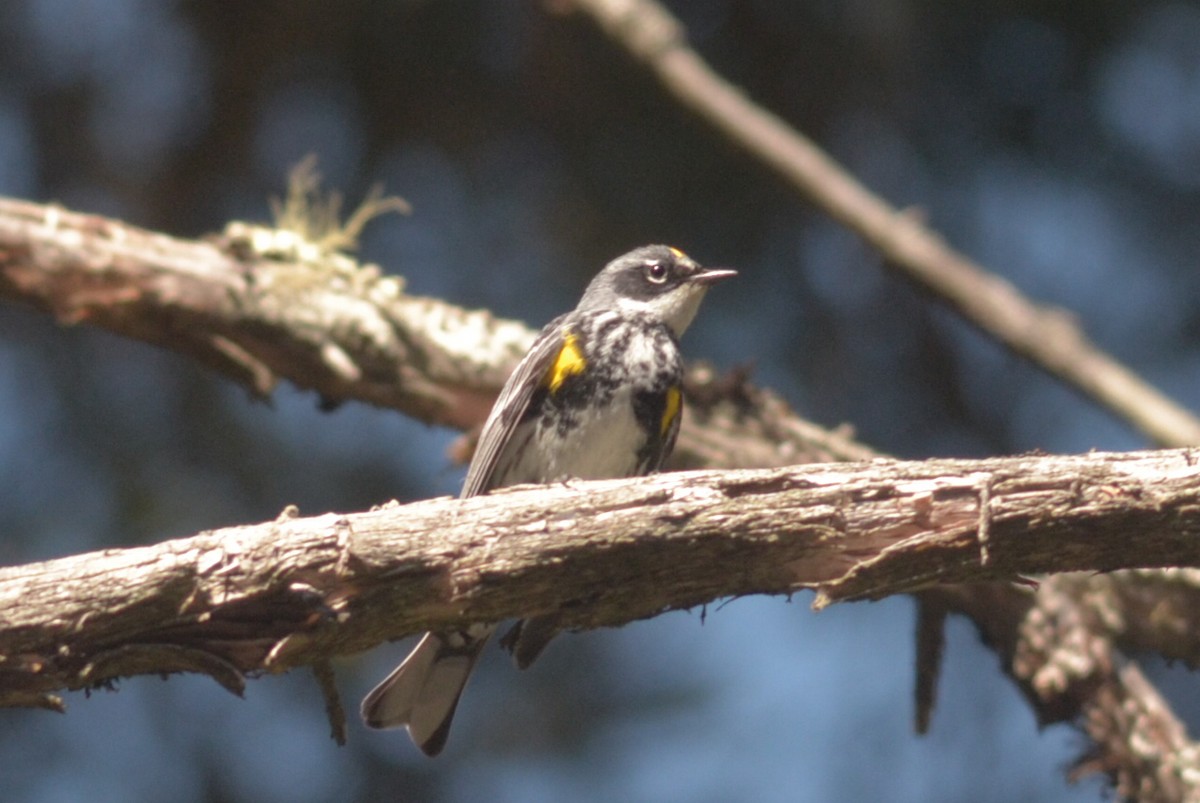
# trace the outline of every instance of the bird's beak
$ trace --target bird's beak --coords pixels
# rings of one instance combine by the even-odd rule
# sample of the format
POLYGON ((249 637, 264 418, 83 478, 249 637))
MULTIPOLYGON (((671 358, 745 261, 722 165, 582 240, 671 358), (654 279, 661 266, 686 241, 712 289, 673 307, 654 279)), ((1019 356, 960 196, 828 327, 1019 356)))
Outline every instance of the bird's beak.
POLYGON ((687 279, 689 282, 706 286, 714 284, 737 275, 737 271, 732 269, 724 268, 701 268, 687 279))

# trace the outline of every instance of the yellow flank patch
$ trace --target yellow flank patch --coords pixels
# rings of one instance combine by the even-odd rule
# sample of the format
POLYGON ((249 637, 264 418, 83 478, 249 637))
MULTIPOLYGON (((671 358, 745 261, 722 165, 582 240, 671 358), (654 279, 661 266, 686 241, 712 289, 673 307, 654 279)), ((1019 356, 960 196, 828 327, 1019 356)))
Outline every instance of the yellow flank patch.
POLYGON ((680 412, 681 404, 681 393, 679 387, 670 387, 667 391, 660 427, 660 434, 664 436, 668 433, 680 412))
POLYGON ((545 384, 552 393, 557 391, 568 377, 581 373, 585 370, 587 361, 579 345, 576 335, 568 332, 565 336, 564 343, 555 361, 546 374, 545 384))
POLYGON ((673 247, 669 247, 670 252, 673 254, 676 259, 683 259, 687 257, 684 252, 677 248, 673 247))

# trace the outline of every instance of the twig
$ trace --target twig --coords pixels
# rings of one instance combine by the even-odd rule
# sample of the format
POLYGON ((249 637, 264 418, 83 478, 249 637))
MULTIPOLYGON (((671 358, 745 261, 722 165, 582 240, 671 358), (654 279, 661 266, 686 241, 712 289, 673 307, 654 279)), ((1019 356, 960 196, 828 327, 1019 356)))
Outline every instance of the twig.
POLYGON ((347 742, 347 719, 336 684, 335 675, 332 664, 329 660, 315 660, 312 665, 312 671, 321 691, 327 717, 330 724, 330 736, 340 746, 344 746, 347 742))
POLYGON ((895 209, 860 184, 811 141, 754 102, 712 70, 686 42, 684 27, 654 0, 572 0, 576 6, 591 15, 613 40, 647 65, 677 100, 777 173, 825 211, 864 238, 906 276, 945 301, 968 320, 1013 350, 1103 405, 1162 446, 1200 445, 1200 421, 1090 342, 1067 311, 1031 303, 1012 286, 947 246, 914 216, 895 209))
POLYGON ((914 595, 917 602, 915 677, 914 692, 915 709, 914 728, 918 734, 927 734, 936 701, 936 694, 945 644, 945 623, 950 609, 940 597, 928 596, 919 593, 914 595))

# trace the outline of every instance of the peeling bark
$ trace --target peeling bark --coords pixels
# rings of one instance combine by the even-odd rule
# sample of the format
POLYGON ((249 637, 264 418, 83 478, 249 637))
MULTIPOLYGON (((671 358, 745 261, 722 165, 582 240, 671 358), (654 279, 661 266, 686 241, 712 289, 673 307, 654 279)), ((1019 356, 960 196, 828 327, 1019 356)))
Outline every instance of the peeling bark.
MULTIPOLYGON (((880 597, 935 585, 993 582, 1048 572, 1090 572, 1171 564, 1200 566, 1195 534, 1200 530, 1200 451, 1162 452, 813 465, 780 469, 662 474, 634 481, 584 482, 505 490, 469 500, 442 498, 355 514, 299 518, 289 511, 273 522, 212 531, 148 547, 107 551, 0 570, 0 704, 46 705, 55 691, 91 687, 125 675, 186 671, 206 673, 237 693, 246 673, 272 672, 317 662, 415 632, 555 611, 569 628, 612 626, 725 597, 817 589, 817 607, 836 601, 880 597), (979 534, 985 516, 990 528, 989 560, 982 561, 979 534), (978 487, 990 477, 990 503, 986 513, 980 508, 978 487)), ((1096 629, 1062 617, 1044 650, 1076 651, 1071 640, 1096 629)), ((1062 687, 1052 660, 1042 660, 1032 685, 1062 687)), ((1036 644, 1016 627, 1014 643, 1036 644)))

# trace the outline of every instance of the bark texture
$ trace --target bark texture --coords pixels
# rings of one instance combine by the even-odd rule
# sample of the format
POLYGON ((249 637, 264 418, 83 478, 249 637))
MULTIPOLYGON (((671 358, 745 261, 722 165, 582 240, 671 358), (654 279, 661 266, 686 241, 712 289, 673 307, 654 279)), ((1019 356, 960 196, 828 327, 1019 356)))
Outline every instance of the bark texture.
MULTIPOLYGON (((133 674, 200 671, 238 692, 247 673, 287 670, 416 632, 554 611, 571 627, 611 626, 727 597, 817 589, 817 605, 959 583, 1010 580, 1047 572, 1090 572, 1171 564, 1199 566, 1200 451, 1145 453, 813 465, 781 469, 662 474, 642 480, 577 483, 507 490, 468 500, 442 498, 363 513, 302 518, 290 510, 273 522, 213 531, 148 547, 101 552, 0 570, 0 704, 53 706, 55 691, 89 687, 133 674)), ((1193 572, 1171 578, 1179 605, 1167 634, 1186 626, 1197 601, 1193 572)))

